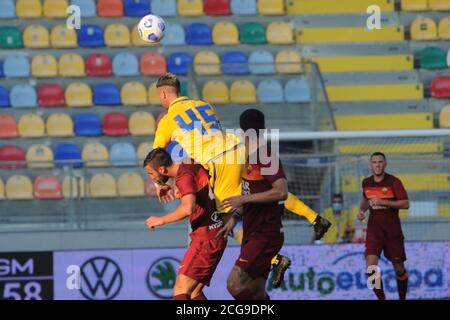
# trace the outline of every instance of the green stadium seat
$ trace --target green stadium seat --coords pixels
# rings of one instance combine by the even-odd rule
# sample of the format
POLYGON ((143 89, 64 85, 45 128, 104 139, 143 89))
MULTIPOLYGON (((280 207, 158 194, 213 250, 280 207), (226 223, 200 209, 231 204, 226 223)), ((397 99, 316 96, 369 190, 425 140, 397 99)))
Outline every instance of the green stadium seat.
POLYGON ((0 27, 0 49, 9 49, 22 48, 23 46, 22 38, 22 34, 20 30, 18 28, 14 27, 0 27))
POLYGON ((447 68, 446 53, 444 50, 438 47, 426 47, 421 51, 420 56, 420 67, 424 69, 436 69, 447 68))
POLYGON ((239 37, 240 35, 240 43, 243 44, 265 44, 266 42, 265 28, 262 24, 254 22, 250 22, 248 23, 244 23, 244 24, 240 26, 239 37))

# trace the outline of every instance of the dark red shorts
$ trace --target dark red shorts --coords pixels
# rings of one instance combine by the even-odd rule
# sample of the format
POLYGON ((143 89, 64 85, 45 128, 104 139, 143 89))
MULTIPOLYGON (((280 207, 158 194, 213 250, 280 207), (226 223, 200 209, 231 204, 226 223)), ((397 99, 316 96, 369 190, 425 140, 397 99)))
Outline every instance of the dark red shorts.
POLYGON ((235 266, 239 267, 249 275, 253 280, 262 277, 267 278, 269 274, 273 257, 279 252, 283 245, 284 237, 282 234, 271 237, 261 239, 257 238, 249 239, 244 239, 241 248, 240 256, 235 263, 235 266))
POLYGON ((368 226, 366 239, 365 256, 372 255, 380 256, 382 251, 384 252, 384 256, 393 263, 398 263, 406 261, 406 256, 404 244, 404 237, 401 229, 400 224, 383 224, 375 223, 368 226))
POLYGON ((224 238, 215 239, 217 238, 207 239, 197 237, 192 239, 180 265, 178 274, 182 274, 207 286, 209 286, 210 281, 223 254, 227 244, 227 240, 224 238))

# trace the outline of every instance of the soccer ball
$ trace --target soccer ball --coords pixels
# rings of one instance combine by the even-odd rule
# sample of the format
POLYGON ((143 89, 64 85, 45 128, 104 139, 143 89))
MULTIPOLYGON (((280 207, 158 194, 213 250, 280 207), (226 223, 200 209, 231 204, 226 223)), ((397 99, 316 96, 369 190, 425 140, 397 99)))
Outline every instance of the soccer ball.
POLYGON ((147 15, 141 19, 138 26, 138 30, 140 38, 144 41, 151 43, 155 43, 159 42, 163 38, 165 29, 166 29, 166 25, 164 21, 161 17, 154 15, 147 15))

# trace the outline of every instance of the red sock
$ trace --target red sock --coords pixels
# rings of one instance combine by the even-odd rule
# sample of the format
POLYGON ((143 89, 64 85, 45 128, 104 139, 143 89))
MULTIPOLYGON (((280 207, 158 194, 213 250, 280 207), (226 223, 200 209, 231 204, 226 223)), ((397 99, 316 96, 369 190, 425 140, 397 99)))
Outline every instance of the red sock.
POLYGON ((176 295, 172 298, 175 300, 191 300, 190 297, 190 295, 188 294, 180 294, 176 295))
POLYGON ((253 293, 247 288, 246 288, 239 293, 232 296, 236 299, 234 300, 254 300, 253 295, 253 293))
POLYGON ((203 292, 199 292, 201 293, 199 294, 190 300, 208 300, 206 296, 205 296, 203 292))
POLYGON ((402 275, 398 276, 397 277, 397 287, 400 301, 401 300, 405 300, 406 298, 407 289, 408 285, 408 273, 405 271, 402 275))
POLYGON ((384 291, 383 282, 381 278, 380 279, 380 288, 378 289, 374 287, 373 290, 379 301, 380 300, 386 300, 385 294, 384 291))

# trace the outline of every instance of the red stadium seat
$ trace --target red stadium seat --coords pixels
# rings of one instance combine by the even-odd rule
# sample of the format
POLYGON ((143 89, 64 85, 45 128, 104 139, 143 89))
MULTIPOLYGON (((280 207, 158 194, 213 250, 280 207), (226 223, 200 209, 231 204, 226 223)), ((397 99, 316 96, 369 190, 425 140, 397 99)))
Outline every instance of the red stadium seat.
POLYGON ((9 138, 13 138, 18 136, 18 130, 16 121, 14 117, 9 115, 0 115, 0 138, 2 139, 9 138))
POLYGON ((5 146, 0 146, 0 168, 8 169, 13 168, 25 168, 26 166, 25 157, 25 153, 21 147, 14 145, 7 145, 5 146), (4 162, 11 162, 9 163, 2 163, 4 162), (12 161, 20 161, 18 162, 14 162, 12 161))
POLYGON ((432 80, 431 87, 431 96, 434 98, 450 98, 450 76, 437 76, 432 80))
POLYGON ((110 57, 106 54, 92 54, 87 57, 86 64, 86 71, 88 76, 108 76, 112 75, 112 62, 110 57))
POLYGON ((140 60, 140 71, 142 75, 153 76, 158 76, 166 73, 167 67, 166 61, 163 55, 158 52, 148 52, 141 55, 140 60))
POLYGON ((60 85, 56 84, 43 84, 38 89, 38 102, 41 107, 56 107, 65 105, 64 90, 60 85))
POLYGON ((118 112, 110 112, 103 117, 102 122, 102 130, 104 135, 109 136, 124 136, 129 134, 128 122, 128 118, 125 114, 118 112))
POLYGON ((156 188, 153 181, 149 178, 148 178, 146 182, 145 188, 147 196, 151 197, 155 197, 157 196, 156 192, 156 188))
POLYGON ((49 175, 43 175, 37 177, 34 182, 33 189, 33 194, 36 199, 63 199, 62 187, 60 182, 57 177, 49 175))
POLYGON ((97 10, 98 16, 105 17, 122 17, 124 14, 123 5, 122 0, 98 0, 97 3, 97 10))
POLYGON ((215 16, 230 15, 231 13, 229 0, 205 0, 204 3, 204 13, 207 15, 211 16, 215 16))

